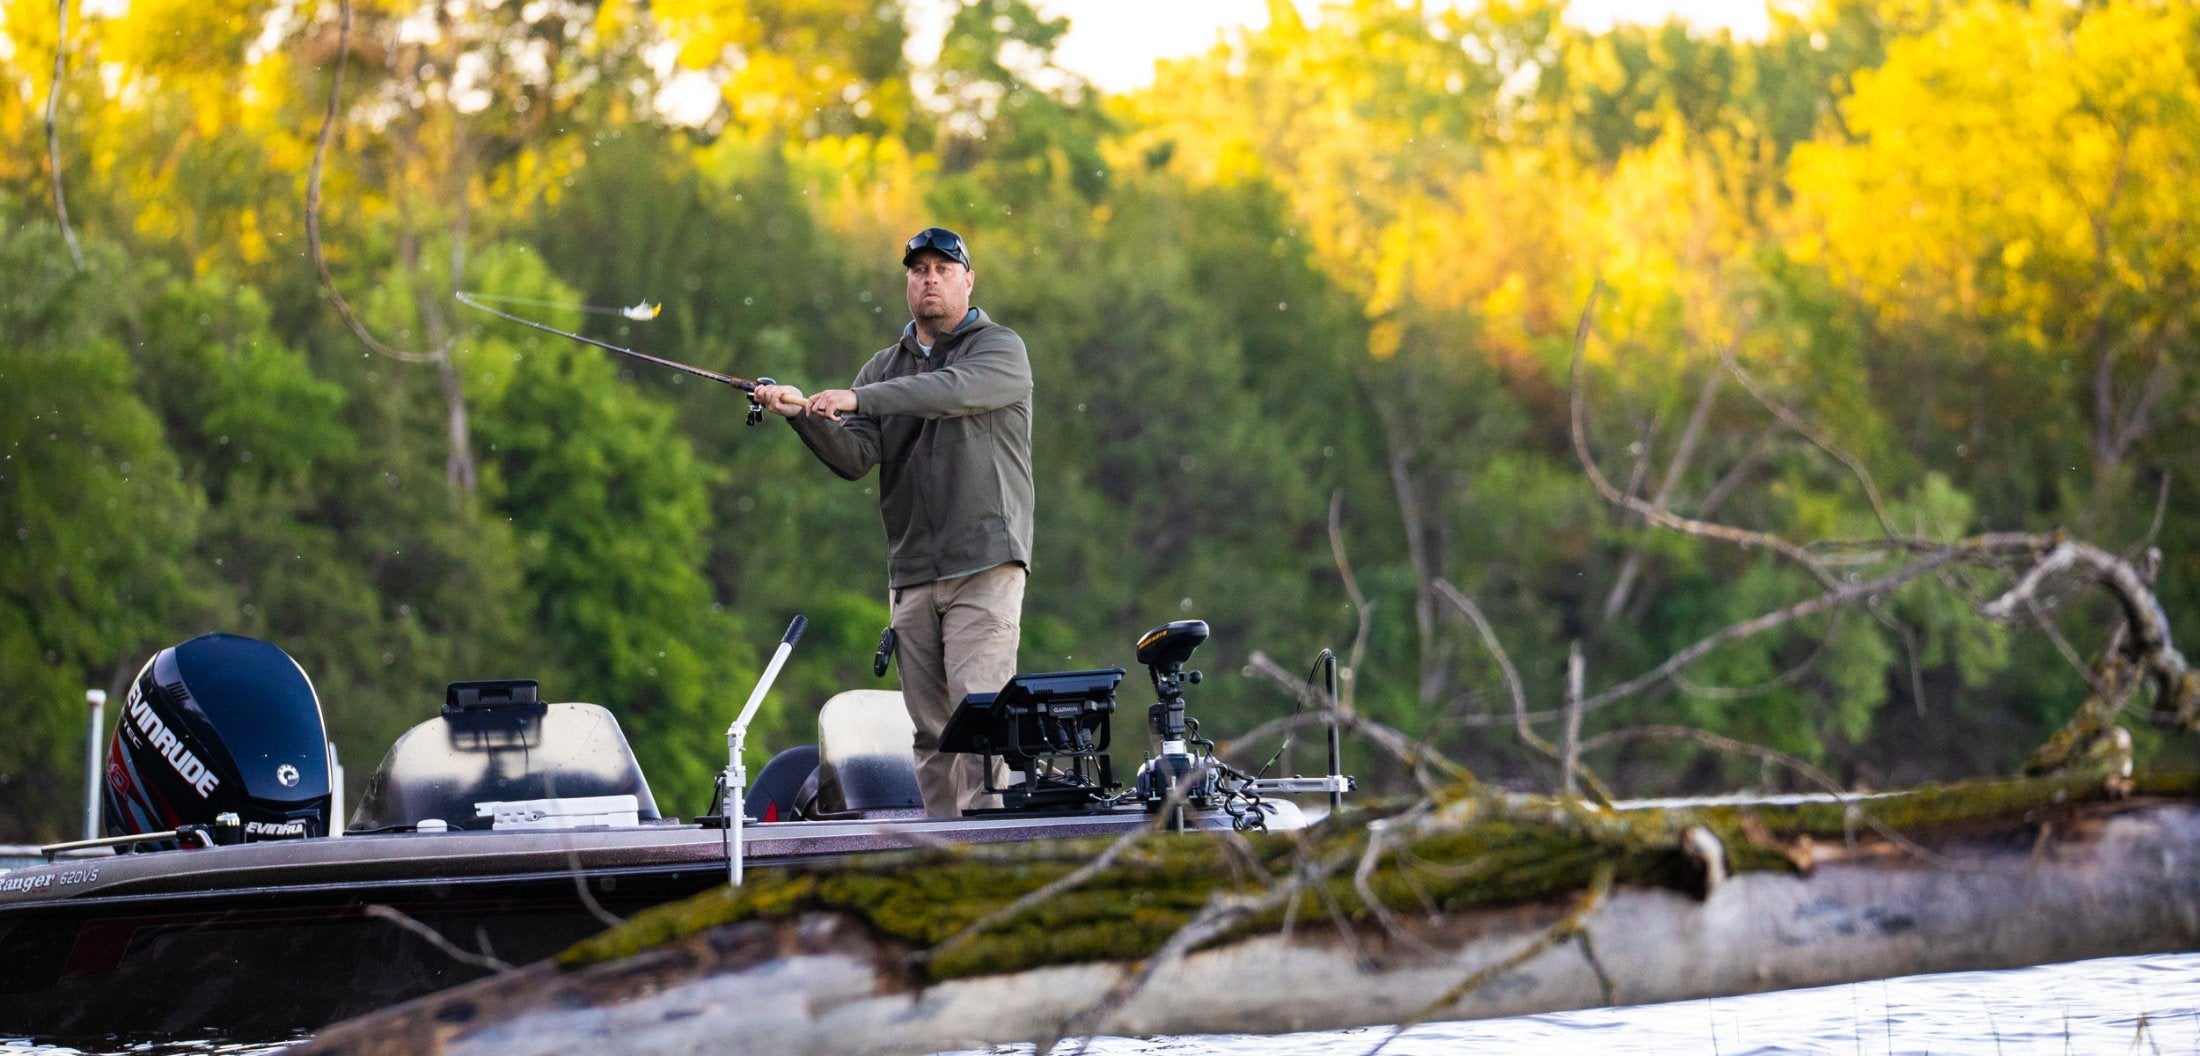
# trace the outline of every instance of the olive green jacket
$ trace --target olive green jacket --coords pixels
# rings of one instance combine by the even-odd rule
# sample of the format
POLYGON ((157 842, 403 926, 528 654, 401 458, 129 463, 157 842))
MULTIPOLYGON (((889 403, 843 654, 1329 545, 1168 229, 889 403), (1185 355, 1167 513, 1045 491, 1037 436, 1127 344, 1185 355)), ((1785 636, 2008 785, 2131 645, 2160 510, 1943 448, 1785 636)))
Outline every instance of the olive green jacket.
POLYGON ((897 343, 876 353, 854 378, 857 411, 839 420, 799 417, 788 419, 811 451, 840 477, 855 481, 875 466, 880 467, 880 509, 889 546, 889 587, 905 587, 980 571, 1010 561, 1031 565, 1034 503, 1030 440, 1032 375, 1024 342, 1015 332, 974 309, 968 319, 924 356, 909 329, 897 343))

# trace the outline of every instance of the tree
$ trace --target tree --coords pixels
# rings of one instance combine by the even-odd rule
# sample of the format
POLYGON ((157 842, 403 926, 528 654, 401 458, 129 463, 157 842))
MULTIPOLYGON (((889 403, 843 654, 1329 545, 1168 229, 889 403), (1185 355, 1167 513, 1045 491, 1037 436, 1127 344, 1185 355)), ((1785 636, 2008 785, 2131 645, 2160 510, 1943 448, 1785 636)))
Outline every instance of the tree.
POLYGON ((1893 43, 1885 66, 1859 81, 1842 110, 1852 137, 1798 149, 1791 174, 1804 214, 1823 234, 1798 240, 1805 259, 1822 259, 1895 326, 1914 328, 1957 353, 1925 376, 1923 413, 1963 423, 1939 439, 1938 460, 1957 465, 1981 445, 2021 453, 2038 485, 2065 474, 2080 451, 2089 472, 2041 504, 2021 493, 1997 500, 1997 510, 2034 506, 2088 525, 2133 484, 2133 460, 2193 383, 2175 353, 2193 326, 2195 167, 2200 161, 2200 97, 2186 47, 2195 32, 2193 12, 2154 4, 2114 3, 2077 8, 1978 3, 1960 6, 1933 33, 1893 43))
MULTIPOLYGON (((668 792, 663 799, 701 810, 722 759, 719 741, 706 733, 729 719, 727 687, 746 684, 749 655, 732 649, 734 624, 720 612, 702 570, 706 554, 707 486, 717 474, 697 462, 691 444, 675 433, 672 409, 630 390, 601 351, 500 323, 485 328, 481 342, 461 345, 461 365, 480 391, 482 436, 492 458, 483 484, 487 506, 508 518, 518 538, 534 625, 580 699, 597 699, 631 720, 638 757, 668 792)), ((517 247, 498 247, 479 256, 481 287, 496 294, 572 303, 572 292, 556 284, 537 257, 517 247)))
POLYGON ((191 616, 206 583, 191 576, 188 555, 206 502, 163 442, 159 418, 135 394, 130 356, 113 332, 141 277, 128 270, 122 257, 98 239, 88 240, 87 270, 70 269, 60 233, 52 224, 9 205, 0 235, 0 275, 8 292, 0 306, 0 399, 12 410, 0 418, 0 570, 0 669, 8 672, 0 703, 14 732, 0 751, 0 823, 16 834, 60 837, 82 784, 85 689, 120 690, 168 627, 191 616))

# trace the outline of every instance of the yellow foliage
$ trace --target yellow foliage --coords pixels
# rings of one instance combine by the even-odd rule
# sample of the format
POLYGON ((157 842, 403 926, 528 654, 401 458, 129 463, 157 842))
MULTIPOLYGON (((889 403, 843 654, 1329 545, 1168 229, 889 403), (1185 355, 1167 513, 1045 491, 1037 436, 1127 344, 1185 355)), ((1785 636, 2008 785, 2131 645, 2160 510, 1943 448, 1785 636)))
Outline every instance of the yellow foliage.
POLYGON ((1861 75, 1842 112, 1855 140, 1815 143, 1796 150, 1790 172, 1803 223, 1817 235, 1797 243, 1896 319, 1930 316, 2025 321, 2036 327, 2049 317, 2109 300, 2116 287, 2149 292, 2162 274, 2190 265, 2189 240, 2162 237, 2189 226, 2200 200, 2200 85, 2188 63, 2188 44, 2200 30, 2193 8, 2128 0, 2073 8, 2046 0, 2025 7, 1981 0, 1957 10, 1930 35, 1895 42, 1882 69, 1861 75))
POLYGON ((927 180, 936 170, 936 158, 914 156, 900 139, 873 135, 850 135, 791 141, 783 147, 793 169, 820 199, 820 216, 836 233, 859 245, 891 244, 932 220, 924 215, 923 194, 927 180))

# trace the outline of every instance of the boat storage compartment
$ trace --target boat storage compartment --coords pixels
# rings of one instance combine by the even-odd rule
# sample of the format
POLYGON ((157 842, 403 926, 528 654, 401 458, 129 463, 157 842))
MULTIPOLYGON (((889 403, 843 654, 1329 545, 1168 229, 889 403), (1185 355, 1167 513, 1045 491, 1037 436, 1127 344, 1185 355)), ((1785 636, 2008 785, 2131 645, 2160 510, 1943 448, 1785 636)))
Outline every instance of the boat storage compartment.
POLYGON ((371 777, 348 829, 359 832, 411 829, 426 820, 440 820, 453 829, 513 828, 524 807, 558 827, 592 824, 632 824, 660 817, 646 780, 617 721, 608 710, 590 703, 540 703, 532 680, 451 683, 441 714, 400 735, 371 777), (598 797, 631 797, 632 803, 604 801, 598 797))

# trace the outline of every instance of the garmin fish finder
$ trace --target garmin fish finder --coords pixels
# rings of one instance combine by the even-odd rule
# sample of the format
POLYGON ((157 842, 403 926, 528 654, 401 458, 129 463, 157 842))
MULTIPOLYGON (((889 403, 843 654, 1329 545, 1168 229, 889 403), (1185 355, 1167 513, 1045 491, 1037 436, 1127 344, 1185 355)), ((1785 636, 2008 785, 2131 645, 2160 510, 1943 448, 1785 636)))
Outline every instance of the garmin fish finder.
POLYGON ((967 695, 942 731, 940 751, 982 755, 988 793, 1002 795, 1003 808, 1010 811, 1083 809, 1104 806, 1116 787, 1108 750, 1111 738, 1109 720, 1115 709, 1115 691, 1125 672, 1120 668, 1016 675, 997 692, 967 695), (995 785, 995 759, 1022 776, 1004 787, 995 785))

